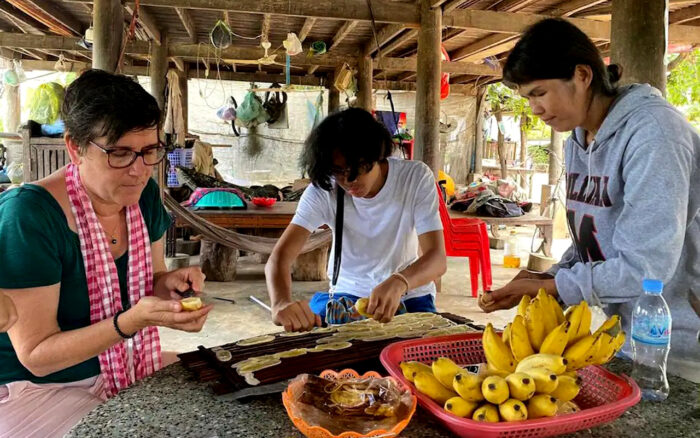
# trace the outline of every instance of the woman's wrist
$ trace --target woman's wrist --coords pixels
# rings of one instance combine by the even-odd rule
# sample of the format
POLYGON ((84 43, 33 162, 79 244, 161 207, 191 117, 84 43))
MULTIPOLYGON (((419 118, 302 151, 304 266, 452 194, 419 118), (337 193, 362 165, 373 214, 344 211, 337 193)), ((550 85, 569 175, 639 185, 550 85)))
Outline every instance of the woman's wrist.
POLYGON ((408 279, 402 274, 397 272, 388 277, 396 283, 401 296, 405 295, 409 292, 410 288, 410 284, 408 279))
POLYGON ((133 307, 120 314, 115 322, 118 324, 119 329, 124 333, 128 335, 134 334, 144 328, 148 325, 141 321, 137 313, 139 310, 133 307))

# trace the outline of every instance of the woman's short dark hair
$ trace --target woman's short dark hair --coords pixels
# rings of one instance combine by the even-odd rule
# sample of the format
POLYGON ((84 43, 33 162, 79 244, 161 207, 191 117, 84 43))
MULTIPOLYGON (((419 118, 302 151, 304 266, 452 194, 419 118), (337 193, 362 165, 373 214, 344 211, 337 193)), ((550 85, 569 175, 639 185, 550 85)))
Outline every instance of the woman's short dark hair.
POLYGON ((568 80, 572 78, 577 65, 589 65, 593 75, 591 86, 594 93, 611 96, 616 93, 616 83, 620 78, 622 71, 620 66, 614 64, 606 67, 597 48, 589 38, 577 27, 564 19, 553 18, 540 21, 532 26, 525 32, 508 57, 503 70, 503 82, 511 88, 537 80, 550 79, 561 79, 568 80))
POLYGON ((81 148, 82 153, 89 142, 100 137, 106 137, 108 144, 113 144, 124 135, 131 131, 158 127, 160 123, 161 113, 156 100, 139 84, 127 76, 112 74, 102 70, 92 69, 84 72, 67 87, 61 112, 67 133, 81 148))
POLYGON ((326 190, 331 190, 332 186, 331 181, 333 162, 333 154, 336 150, 345 158, 349 171, 348 179, 352 181, 358 176, 361 168, 366 167, 389 157, 394 149, 394 145, 389 131, 368 112, 359 108, 350 108, 345 110, 329 115, 313 130, 307 139, 301 157, 300 162, 302 169, 309 177, 314 185, 326 190))

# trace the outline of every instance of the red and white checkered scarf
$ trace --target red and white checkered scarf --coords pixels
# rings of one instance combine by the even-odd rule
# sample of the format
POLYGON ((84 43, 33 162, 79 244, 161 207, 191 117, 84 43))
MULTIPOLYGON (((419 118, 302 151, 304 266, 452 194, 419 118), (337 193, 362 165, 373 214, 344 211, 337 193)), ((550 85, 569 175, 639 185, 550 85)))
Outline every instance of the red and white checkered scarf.
MULTIPOLYGON (((111 318, 122 308, 119 280, 115 264, 106 235, 96 215, 91 202, 82 184, 77 165, 69 164, 66 171, 66 185, 73 215, 75 217, 86 274, 90 306, 90 319, 92 324, 111 318)), ((158 331, 156 327, 148 327, 138 332, 133 339, 133 370, 129 369, 128 349, 125 341, 120 342, 109 348, 99 355, 100 367, 108 398, 112 396, 133 383, 157 371, 161 366, 161 358, 158 331)), ((128 234, 128 283, 129 300, 132 305, 138 302, 144 296, 153 295, 153 275, 150 242, 145 224, 138 203, 127 207, 126 213, 128 234)))

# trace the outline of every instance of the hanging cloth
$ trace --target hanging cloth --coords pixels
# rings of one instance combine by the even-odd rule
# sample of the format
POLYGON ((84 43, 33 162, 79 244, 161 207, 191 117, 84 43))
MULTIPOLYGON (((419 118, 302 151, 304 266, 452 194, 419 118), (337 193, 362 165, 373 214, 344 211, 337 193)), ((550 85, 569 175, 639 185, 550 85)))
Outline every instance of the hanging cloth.
POLYGON ((168 92, 166 110, 166 115, 163 129, 166 134, 176 134, 178 141, 183 143, 186 135, 185 126, 185 120, 182 103, 182 91, 180 87, 180 79, 176 70, 170 69, 167 74, 168 92))

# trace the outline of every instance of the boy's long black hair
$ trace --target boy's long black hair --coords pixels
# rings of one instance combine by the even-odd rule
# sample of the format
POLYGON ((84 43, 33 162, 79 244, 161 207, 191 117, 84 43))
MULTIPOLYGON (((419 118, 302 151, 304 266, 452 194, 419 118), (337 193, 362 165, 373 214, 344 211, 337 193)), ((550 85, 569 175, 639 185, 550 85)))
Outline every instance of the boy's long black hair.
POLYGON ((589 38, 576 26, 565 20, 557 18, 541 20, 532 26, 525 32, 508 57, 503 70, 503 82, 511 88, 537 80, 550 79, 559 79, 568 80, 572 78, 577 65, 589 65, 593 73, 591 87, 594 93, 612 96, 616 94, 616 88, 615 83, 619 81, 622 71, 621 66, 614 64, 606 67, 597 48, 589 38))
POLYGON ((333 154, 336 149, 346 160, 346 164, 350 170, 348 180, 352 181, 358 176, 361 168, 366 167, 389 157, 394 149, 394 145, 390 134, 383 124, 375 120, 369 112, 359 108, 351 108, 329 115, 311 132, 305 143, 304 149, 300 159, 301 168, 309 177, 314 185, 328 191, 332 190, 332 182, 333 154))

